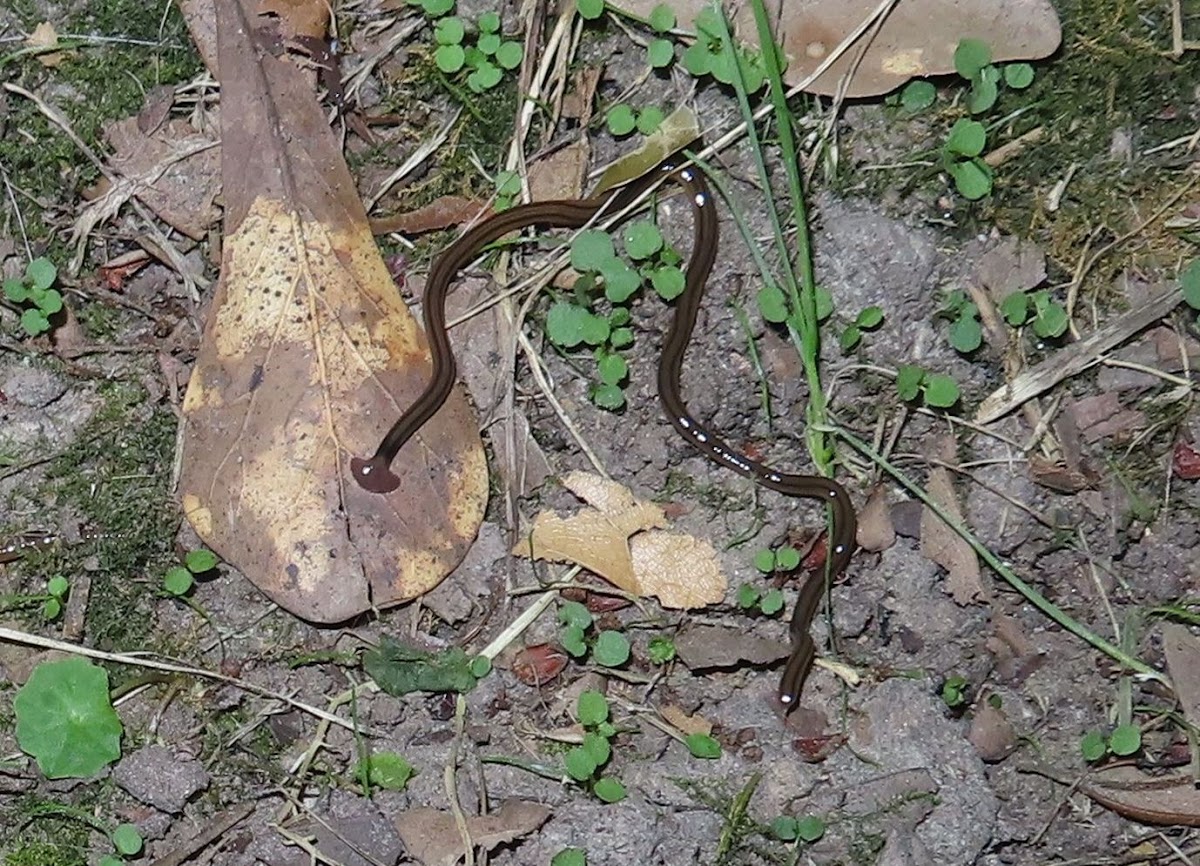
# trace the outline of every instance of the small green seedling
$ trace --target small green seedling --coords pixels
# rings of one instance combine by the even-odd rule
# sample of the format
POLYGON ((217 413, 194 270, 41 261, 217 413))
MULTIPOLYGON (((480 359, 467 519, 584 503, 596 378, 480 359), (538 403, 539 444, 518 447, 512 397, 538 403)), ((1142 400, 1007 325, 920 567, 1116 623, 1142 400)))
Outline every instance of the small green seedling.
MULTIPOLYGON (((571 656, 577 659, 585 657, 589 648, 587 637, 587 631, 594 623, 593 617, 584 605, 573 601, 564 601, 559 608, 559 619, 564 627, 560 634, 560 643, 571 656)), ((628 638, 620 632, 609 630, 601 630, 590 644, 594 661, 598 664, 607 667, 620 667, 629 661, 631 648, 628 638)))
POLYGON ((676 27, 676 16, 674 10, 665 3, 660 3, 651 10, 648 20, 649 27, 658 35, 650 41, 647 47, 647 58, 650 66, 655 69, 665 69, 673 63, 675 58, 674 43, 666 35, 676 27))
POLYGON ((403 791, 417 771, 403 756, 393 752, 382 752, 364 756, 358 763, 355 769, 355 775, 365 791, 375 788, 392 791, 403 791))
POLYGON ((1060 337, 1066 332, 1069 322, 1066 310, 1052 298, 1048 290, 1039 290, 1029 293, 1022 291, 1013 292, 1001 302, 1000 310, 1006 321, 1015 328, 1029 323, 1035 334, 1042 339, 1052 339, 1060 337))
POLYGON ((941 698, 947 707, 954 710, 964 707, 967 702, 969 685, 965 677, 958 675, 952 675, 944 681, 941 691, 941 698))
POLYGON ((649 106, 639 111, 625 103, 618 103, 609 110, 606 116, 606 123, 610 133, 616 137, 622 137, 636 131, 644 135, 650 135, 659 129, 665 117, 664 111, 656 106, 649 106))
POLYGON ((585 849, 569 847, 561 850, 554 855, 550 862, 550 866, 587 866, 587 858, 585 849))
MULTIPOLYGON (((759 290, 756 299, 760 313, 765 321, 773 325, 787 324, 794 329, 798 328, 800 317, 796 311, 791 310, 786 294, 778 284, 769 283, 759 290)), ((823 322, 831 316, 834 310, 833 298, 828 290, 819 285, 815 287, 817 322, 823 322)))
POLYGON ((983 125, 977 121, 961 117, 951 128, 942 150, 943 166, 954 182, 959 193, 969 200, 979 200, 991 192, 994 178, 994 171, 981 156, 986 146, 986 131, 983 125))
POLYGON ((709 760, 715 760, 721 758, 722 752, 720 742, 710 735, 701 733, 693 733, 685 736, 685 743, 693 757, 709 760))
POLYGON ((943 374, 932 374, 915 365, 903 365, 897 371, 896 386, 898 398, 906 402, 916 401, 919 397, 929 408, 950 408, 958 402, 961 396, 957 385, 952 378, 943 374))
POLYGON ((991 50, 987 43, 978 39, 968 38, 960 41, 956 49, 954 59, 956 72, 971 84, 966 103, 971 114, 980 114, 992 108, 998 99, 1000 82, 1013 90, 1022 90, 1030 86, 1034 79, 1034 69, 1029 63, 1014 63, 998 67, 992 63, 991 50))
POLYGON ((860 311, 854 322, 841 333, 839 341, 843 353, 849 353, 859 345, 865 332, 876 329, 882 324, 884 317, 882 308, 875 306, 869 306, 860 311))
POLYGON ((42 611, 43 618, 48 621, 54 621, 60 616, 70 589, 68 580, 62 576, 56 576, 47 581, 46 592, 46 597, 43 602, 42 611))
POLYGON ((664 635, 658 635, 649 640, 647 648, 647 655, 652 664, 659 665, 664 665, 674 660, 677 654, 676 645, 672 639, 664 635))
POLYGON ((169 569, 163 577, 163 587, 167 594, 179 598, 183 598, 189 593, 193 586, 195 577, 209 572, 216 568, 218 560, 215 554, 208 550, 199 549, 190 551, 185 555, 183 565, 175 566, 169 569))
POLYGON ((799 819, 789 816, 781 816, 772 821, 771 828, 774 835, 780 840, 789 842, 798 841, 809 843, 817 841, 824 835, 826 827, 822 820, 814 816, 808 816, 799 819))
MULTIPOLYGON (((704 8, 695 16, 696 41, 683 52, 682 65, 692 75, 698 78, 709 75, 723 85, 732 86, 739 70, 733 64, 738 63, 747 94, 757 93, 766 83, 766 71, 761 53, 739 45, 731 47, 725 44, 723 24, 719 13, 710 8, 704 8)), ((778 51, 780 59, 786 55, 778 51)))
POLYGON ((1099 732, 1089 732, 1080 741, 1081 754, 1087 763, 1096 763, 1109 754, 1119 757, 1128 757, 1137 753, 1142 747, 1140 727, 1133 724, 1118 725, 1107 738, 1099 732))
POLYGON ((960 353, 969 354, 978 349, 982 344, 982 329, 977 305, 971 301, 963 290, 954 290, 948 294, 943 308, 939 311, 938 316, 951 321, 948 337, 951 346, 960 353))
POLYGON ((932 106, 936 100, 937 92, 936 88, 931 82, 921 79, 915 79, 904 86, 898 94, 892 94, 885 99, 885 103, 889 105, 899 105, 906 114, 916 114, 932 106))
POLYGON ((497 173, 494 180, 496 191, 496 208, 501 211, 512 207, 522 192, 522 185, 520 175, 516 172, 509 170, 502 170, 497 173))
POLYGON ((473 27, 459 17, 448 15, 454 8, 454 0, 423 0, 422 6, 427 16, 434 20, 434 39, 438 46, 434 52, 434 61, 440 71, 449 76, 466 71, 465 84, 477 95, 493 88, 501 82, 504 72, 518 67, 523 59, 523 47, 519 42, 503 39, 500 16, 494 11, 483 13, 473 27), (468 41, 468 36, 473 36, 473 42, 468 41))
POLYGON ((576 7, 581 17, 585 20, 591 21, 596 20, 602 17, 605 11, 605 4, 604 0, 576 0, 576 7))
POLYGON ((28 335, 36 336, 50 330, 50 317, 64 309, 62 295, 52 287, 57 278, 57 269, 51 261, 43 256, 30 261, 22 278, 13 278, 3 281, 4 297, 10 302, 23 308, 20 319, 21 326, 28 335))
POLYGON ((614 803, 626 798, 626 789, 617 779, 599 775, 612 756, 611 740, 616 734, 616 729, 609 720, 610 711, 607 701, 600 692, 589 690, 580 694, 577 705, 577 718, 585 731, 583 743, 570 749, 565 755, 565 771, 567 776, 588 789, 599 799, 607 803, 614 803))
POLYGON ((784 605, 784 596, 781 590, 774 588, 769 589, 765 592, 751 584, 742 584, 738 589, 736 596, 738 606, 745 611, 756 610, 766 616, 774 616, 782 610, 784 605))
POLYGON ((765 548, 755 552, 753 562, 755 568, 764 574, 788 573, 793 571, 799 567, 801 560, 800 553, 794 547, 784 546, 776 549, 765 548))

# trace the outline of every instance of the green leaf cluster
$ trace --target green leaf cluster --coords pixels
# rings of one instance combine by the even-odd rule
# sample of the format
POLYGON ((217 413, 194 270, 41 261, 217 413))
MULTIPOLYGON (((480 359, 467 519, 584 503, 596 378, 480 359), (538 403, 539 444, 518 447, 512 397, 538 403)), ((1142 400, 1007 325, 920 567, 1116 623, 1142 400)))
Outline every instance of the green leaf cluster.
MULTIPOLYGON (((722 84, 732 87, 739 70, 747 93, 753 94, 762 89, 766 82, 766 69, 761 53, 740 45, 730 45, 724 38, 724 28, 718 12, 710 8, 705 8, 695 17, 696 39, 683 53, 682 62, 686 70, 697 78, 709 75, 722 84)), ((782 51, 777 51, 781 59, 785 56, 782 51)))
POLYGON ((858 346, 861 341, 863 333, 878 328, 884 320, 884 313, 881 307, 875 306, 869 306, 860 311, 854 322, 841 333, 839 343, 843 352, 848 353, 858 346))
POLYGON ((657 131, 665 118, 665 114, 662 109, 656 106, 648 106, 638 111, 626 103, 617 103, 606 113, 606 122, 609 132, 616 137, 622 137, 636 131, 644 135, 649 135, 657 131))
POLYGON ((43 256, 29 262, 22 277, 6 279, 3 283, 4 297, 11 303, 24 307, 20 319, 22 329, 31 337, 47 332, 51 328, 49 318, 63 309, 62 295, 52 287, 57 278, 57 269, 51 261, 43 256))
POLYGON ((612 758, 612 740, 618 732, 609 720, 610 712, 607 700, 599 691, 589 690, 580 694, 577 704, 577 717, 585 732, 582 744, 572 748, 566 753, 564 761, 567 776, 588 789, 603 802, 614 803, 626 798, 626 790, 620 781, 613 777, 602 776, 601 772, 612 758))
POLYGON ((194 577, 211 571, 216 567, 218 560, 215 554, 210 551, 202 549, 187 551, 182 565, 171 567, 165 574, 163 580, 163 587, 168 595, 181 598, 189 592, 194 584, 194 577))
POLYGON ((941 691, 941 699, 946 706, 951 709, 957 709, 966 705, 969 684, 965 677, 958 675, 950 675, 943 683, 941 691))
POLYGON ((960 353, 969 354, 978 349, 982 344, 982 329, 977 306, 963 290, 954 290, 947 295, 944 308, 938 312, 939 317, 949 319, 951 323, 948 336, 951 346, 960 353))
POLYGON ((773 833, 779 840, 791 842, 799 840, 808 843, 816 842, 824 835, 826 827, 823 821, 815 816, 808 816, 799 819, 789 816, 781 816, 772 821, 771 828, 773 833))
POLYGON ((1053 299, 1049 291, 1039 290, 1029 293, 1022 291, 1013 292, 1001 302, 1000 311, 1008 323, 1014 327, 1030 323, 1035 334, 1044 339, 1053 339, 1061 336, 1066 332, 1069 322, 1065 308, 1053 299))
POLYGON ((784 603, 784 597, 782 591, 777 588, 771 588, 765 591, 751 584, 742 584, 738 589, 736 596, 738 606, 744 610, 756 610, 767 616, 773 616, 782 610, 784 603))
POLYGON ((1083 737, 1080 742, 1081 753, 1085 761, 1092 763, 1098 762, 1108 754, 1120 757, 1128 757, 1137 753, 1142 747, 1140 727, 1134 724, 1123 724, 1117 726, 1108 737, 1098 732, 1090 732, 1083 737))
POLYGON ((427 16, 434 20, 434 37, 437 47, 434 52, 434 60, 439 70, 447 75, 454 75, 465 72, 465 83, 472 92, 479 94, 496 87, 502 80, 504 72, 518 67, 523 59, 523 47, 520 42, 503 39, 500 15, 494 11, 484 12, 472 26, 461 18, 449 14, 454 8, 454 0, 423 0, 421 5, 427 16))

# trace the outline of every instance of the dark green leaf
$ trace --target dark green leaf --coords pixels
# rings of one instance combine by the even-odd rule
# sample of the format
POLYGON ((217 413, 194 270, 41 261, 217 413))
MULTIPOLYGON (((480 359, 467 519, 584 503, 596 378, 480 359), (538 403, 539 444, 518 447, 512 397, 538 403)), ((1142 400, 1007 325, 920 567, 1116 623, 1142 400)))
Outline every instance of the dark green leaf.
POLYGON ((434 653, 404 645, 385 635, 377 648, 363 653, 363 667, 383 691, 396 697, 418 691, 436 693, 469 691, 476 685, 476 678, 471 672, 471 659, 461 647, 453 647, 434 653))

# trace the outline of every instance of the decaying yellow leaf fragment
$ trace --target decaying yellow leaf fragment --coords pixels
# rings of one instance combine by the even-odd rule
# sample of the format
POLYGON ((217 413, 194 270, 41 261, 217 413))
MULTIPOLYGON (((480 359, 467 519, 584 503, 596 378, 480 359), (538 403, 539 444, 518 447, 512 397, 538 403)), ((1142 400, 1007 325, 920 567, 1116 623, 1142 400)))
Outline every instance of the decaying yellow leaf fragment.
POLYGON ((664 531, 667 521, 662 509, 650 502, 638 501, 627 487, 593 474, 575 471, 563 478, 563 485, 591 506, 565 518, 548 511, 537 515, 532 528, 512 553, 537 560, 575 563, 609 580, 616 586, 638 596, 657 596, 664 607, 690 609, 722 601, 728 582, 720 568, 715 549, 706 541, 689 535, 664 531))

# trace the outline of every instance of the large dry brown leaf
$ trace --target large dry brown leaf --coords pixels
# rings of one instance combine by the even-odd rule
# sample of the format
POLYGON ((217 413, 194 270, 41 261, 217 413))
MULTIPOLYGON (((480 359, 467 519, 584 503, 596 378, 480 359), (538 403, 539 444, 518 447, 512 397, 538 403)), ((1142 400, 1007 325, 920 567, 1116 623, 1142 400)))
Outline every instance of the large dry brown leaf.
POLYGON ((393 467, 402 485, 386 497, 364 491, 349 477, 349 458, 370 455, 385 430, 419 393, 431 375, 426 341, 399 296, 371 238, 366 216, 333 134, 303 75, 285 56, 276 58, 261 47, 272 44, 248 1, 222 0, 217 5, 219 60, 222 87, 223 177, 226 228, 221 277, 208 318, 203 344, 184 401, 185 422, 180 489, 184 511, 204 541, 286 609, 314 621, 333 622, 414 597, 436 585, 461 559, 480 525, 487 492, 486 464, 472 413, 458 393, 401 452, 393 467))
MULTIPOLYGON (((1061 27, 1050 0, 899 0, 866 53, 851 82, 847 96, 858 97, 886 94, 915 77, 954 73, 953 55, 959 40, 969 37, 981 39, 990 45, 995 62, 1044 58, 1056 50, 1061 39, 1061 27)), ((878 0, 789 0, 780 6, 779 0, 765 0, 768 11, 789 62, 783 78, 788 85, 798 84, 812 74, 833 50, 879 6, 878 0)), ((805 89, 809 92, 832 96, 865 43, 862 36, 824 73, 805 89)), ((733 21, 740 39, 750 44, 759 44, 751 6, 741 3, 733 21)), ((672 5, 682 26, 691 28, 696 12, 710 6, 710 0, 680 0, 672 5)), ((646 17, 659 0, 618 0, 617 6, 646 17)))
POLYGON ((1193 778, 1186 774, 1157 775, 1152 776, 1131 766, 1117 766, 1096 771, 1079 784, 1079 789, 1095 801, 1125 817, 1148 824, 1200 826, 1200 791, 1195 786, 1193 778))
MULTIPOLYGON (((988 593, 983 584, 978 559, 970 544, 944 522, 929 507, 922 508, 921 526, 921 553, 947 570, 946 587, 956 602, 961 605, 988 598, 988 593)), ((941 466, 931 469, 927 489, 930 497, 953 519, 960 524, 964 523, 949 471, 941 466)), ((953 438, 943 437, 935 443, 935 453, 948 463, 955 459, 953 438)))
POLYGON ((714 549, 707 541, 682 534, 662 531, 667 521, 662 509, 653 503, 638 501, 625 486, 588 473, 574 471, 563 478, 563 485, 592 506, 563 519, 552 512, 540 512, 526 537, 514 547, 513 554, 547 561, 576 563, 602 576, 620 588, 639 596, 656 595, 664 607, 690 609, 722 601, 727 585, 714 549))

